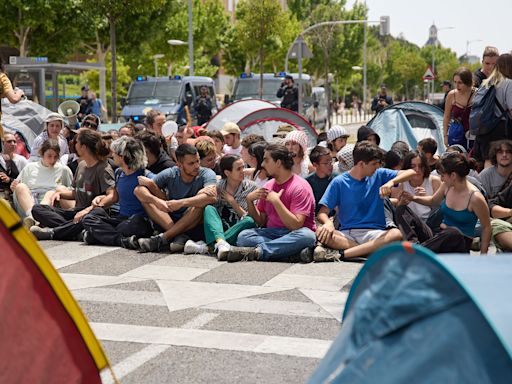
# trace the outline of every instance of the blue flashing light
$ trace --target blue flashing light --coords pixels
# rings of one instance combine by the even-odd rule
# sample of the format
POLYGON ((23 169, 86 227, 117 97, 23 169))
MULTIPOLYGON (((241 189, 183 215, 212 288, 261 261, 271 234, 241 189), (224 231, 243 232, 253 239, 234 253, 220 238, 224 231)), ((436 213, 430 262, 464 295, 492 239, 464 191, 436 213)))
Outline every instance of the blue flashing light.
POLYGON ((182 76, 180 75, 175 75, 169 78, 172 80, 182 80, 182 76))
POLYGON ((147 81, 147 76, 138 75, 136 78, 136 81, 147 81))
POLYGON ((241 79, 252 78, 253 78, 254 74, 253 76, 253 73, 250 73, 248 74, 244 72, 244 74, 243 72, 240 76, 241 79))
POLYGON ((281 72, 275 73, 275 77, 284 77, 286 76, 286 72, 282 71, 281 72))
POLYGON ((140 117, 138 116, 134 116, 133 119, 133 121, 138 122, 140 119, 140 117))

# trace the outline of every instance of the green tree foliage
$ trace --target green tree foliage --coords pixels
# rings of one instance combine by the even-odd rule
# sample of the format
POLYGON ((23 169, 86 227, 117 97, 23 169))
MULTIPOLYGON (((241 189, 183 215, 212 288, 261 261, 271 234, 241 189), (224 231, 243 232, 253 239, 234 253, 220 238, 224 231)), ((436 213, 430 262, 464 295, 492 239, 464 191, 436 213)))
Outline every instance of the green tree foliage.
MULTIPOLYGON (((117 93, 121 96, 126 96, 127 92, 127 86, 131 83, 131 78, 129 74, 129 66, 125 64, 122 57, 118 57, 117 68, 117 93)), ((99 89, 100 86, 99 81, 99 75, 98 71, 92 70, 84 72, 80 75, 80 84, 88 84, 91 90, 95 91, 99 89)), ((107 87, 111 89, 111 83, 110 79, 111 71, 111 55, 109 52, 106 57, 107 71, 107 87)), ((111 97, 111 91, 108 91, 106 96, 109 98, 111 97)), ((93 60, 88 62, 94 62, 93 60)))
POLYGON ((300 21, 307 21, 312 13, 318 5, 331 5, 337 3, 342 7, 345 5, 346 1, 320 0, 288 0, 287 2, 288 8, 293 15, 300 21))
POLYGON ((283 31, 285 26, 284 22, 283 11, 278 0, 241 0, 238 4, 236 12, 237 20, 237 37, 240 41, 241 47, 247 54, 248 59, 257 60, 259 65, 260 78, 259 95, 262 96, 264 64, 267 50, 276 49, 276 41, 283 31))
POLYGON ((17 48, 20 52, 20 56, 48 56, 50 61, 60 61, 75 50, 81 38, 79 30, 84 24, 84 19, 81 17, 82 13, 79 2, 75 0, 33 0, 29 1, 21 0, 0 1, 0 13, 2 21, 0 23, 0 34, 2 38, 2 43, 17 48))

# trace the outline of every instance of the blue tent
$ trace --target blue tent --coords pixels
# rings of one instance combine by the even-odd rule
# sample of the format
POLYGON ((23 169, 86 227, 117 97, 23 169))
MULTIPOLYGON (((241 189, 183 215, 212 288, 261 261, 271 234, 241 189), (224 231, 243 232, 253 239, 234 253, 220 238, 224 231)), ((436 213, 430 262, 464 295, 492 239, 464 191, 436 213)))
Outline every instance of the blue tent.
POLYGON ((443 110, 436 106, 422 102, 411 101, 394 104, 382 110, 367 123, 367 126, 373 129, 381 138, 380 147, 388 151, 396 140, 401 140, 407 142, 411 148, 415 149, 418 141, 430 137, 436 141, 438 146, 438 154, 444 153, 445 149, 443 138, 443 110))
POLYGON ((396 243, 383 248, 371 256, 356 278, 349 295, 343 316, 341 332, 311 378, 309 383, 377 383, 381 384, 418 383, 512 383, 512 306, 509 299, 512 289, 512 256, 484 256, 454 255, 438 256, 423 247, 406 243, 396 243))

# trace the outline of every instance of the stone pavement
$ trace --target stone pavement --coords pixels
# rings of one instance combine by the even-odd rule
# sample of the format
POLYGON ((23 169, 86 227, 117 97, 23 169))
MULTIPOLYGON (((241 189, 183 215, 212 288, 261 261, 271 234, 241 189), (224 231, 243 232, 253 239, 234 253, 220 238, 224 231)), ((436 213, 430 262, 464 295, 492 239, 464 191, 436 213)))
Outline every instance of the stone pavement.
MULTIPOLYGON (((229 264, 208 256, 158 253, 141 253, 113 247, 89 246, 75 242, 46 241, 40 243, 81 306, 110 360, 116 374, 122 383, 265 383, 305 382, 311 374, 339 331, 341 314, 351 285, 362 264, 352 263, 323 263, 301 264, 245 262, 229 264)), ((113 382, 109 373, 103 374, 104 384, 113 382)))

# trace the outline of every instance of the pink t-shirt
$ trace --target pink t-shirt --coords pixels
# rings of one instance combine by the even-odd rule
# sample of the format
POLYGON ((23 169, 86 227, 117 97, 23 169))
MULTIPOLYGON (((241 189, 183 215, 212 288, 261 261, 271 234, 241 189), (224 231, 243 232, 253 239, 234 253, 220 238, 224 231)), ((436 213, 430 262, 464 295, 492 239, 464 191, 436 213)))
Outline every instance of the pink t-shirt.
MULTIPOLYGON (((314 231, 316 230, 315 219, 315 201, 313 192, 311 187, 307 181, 299 176, 294 174, 288 181, 280 185, 276 183, 275 179, 270 180, 265 184, 264 188, 278 192, 284 188, 281 200, 287 209, 294 214, 301 214, 306 215, 304 226, 314 231)), ((257 206, 258 210, 267 214, 267 223, 266 227, 271 228, 286 228, 275 209, 273 205, 265 200, 259 200, 257 206)))

